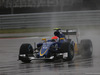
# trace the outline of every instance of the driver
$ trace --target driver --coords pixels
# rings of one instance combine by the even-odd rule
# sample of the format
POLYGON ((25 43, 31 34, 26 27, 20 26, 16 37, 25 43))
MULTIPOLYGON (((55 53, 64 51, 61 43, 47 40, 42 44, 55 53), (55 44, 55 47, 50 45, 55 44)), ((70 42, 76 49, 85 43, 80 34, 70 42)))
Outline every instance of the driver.
POLYGON ((56 42, 59 41, 59 37, 55 36, 51 38, 51 40, 56 42))
POLYGON ((65 36, 60 30, 62 29, 59 29, 55 31, 54 34, 56 36, 60 38, 65 38, 65 36))

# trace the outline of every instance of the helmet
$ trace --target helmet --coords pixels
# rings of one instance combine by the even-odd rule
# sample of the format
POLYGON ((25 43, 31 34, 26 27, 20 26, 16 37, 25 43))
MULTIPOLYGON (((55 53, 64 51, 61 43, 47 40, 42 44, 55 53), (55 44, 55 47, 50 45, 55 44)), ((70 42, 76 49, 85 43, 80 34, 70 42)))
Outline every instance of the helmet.
POLYGON ((60 39, 56 36, 52 37, 51 39, 55 41, 59 40, 60 39))

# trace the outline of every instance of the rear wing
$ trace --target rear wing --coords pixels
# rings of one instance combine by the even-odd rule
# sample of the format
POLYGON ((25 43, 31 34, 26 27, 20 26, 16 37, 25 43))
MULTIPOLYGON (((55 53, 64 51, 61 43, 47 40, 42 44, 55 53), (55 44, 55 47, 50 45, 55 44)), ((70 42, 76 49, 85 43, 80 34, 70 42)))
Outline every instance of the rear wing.
POLYGON ((68 30, 62 30, 62 33, 65 35, 77 35, 77 30, 70 30, 66 29, 68 30))
POLYGON ((68 39, 70 39, 70 35, 75 35, 76 36, 77 44, 78 42, 78 30, 74 30, 69 29, 65 30, 62 30, 62 32, 64 35, 68 35, 68 39))

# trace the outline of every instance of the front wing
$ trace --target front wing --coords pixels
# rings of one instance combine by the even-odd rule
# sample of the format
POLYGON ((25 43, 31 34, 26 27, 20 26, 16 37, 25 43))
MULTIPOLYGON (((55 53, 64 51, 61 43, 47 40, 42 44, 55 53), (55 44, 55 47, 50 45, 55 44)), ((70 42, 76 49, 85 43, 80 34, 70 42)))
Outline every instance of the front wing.
MULTIPOLYGON (((28 57, 24 54, 20 54, 19 56, 23 58, 29 58, 31 60, 51 60, 55 58, 55 56, 50 56, 49 58, 44 58, 46 57, 40 58, 38 58, 33 55, 32 55, 28 57)), ((64 58, 68 57, 68 53, 58 53, 56 56, 57 57, 62 56, 64 58)))

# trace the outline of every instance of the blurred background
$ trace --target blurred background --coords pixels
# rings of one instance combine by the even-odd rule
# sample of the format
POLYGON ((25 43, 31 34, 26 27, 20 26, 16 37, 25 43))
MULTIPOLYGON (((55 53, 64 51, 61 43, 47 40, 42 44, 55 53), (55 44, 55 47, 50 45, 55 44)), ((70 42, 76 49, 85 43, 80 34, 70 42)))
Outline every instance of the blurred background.
POLYGON ((62 27, 64 28, 70 26, 70 27, 73 26, 76 28, 80 26, 88 25, 98 26, 100 23, 100 19, 99 15, 100 11, 100 0, 0 0, 0 29, 17 29, 22 28, 20 29, 39 27, 48 27, 52 28, 57 27, 62 27))
POLYGON ((86 10, 96 10, 100 9, 100 0, 0 0, 0 14, 12 14, 23 13, 27 13, 42 12, 47 12, 62 11, 74 11, 79 10, 77 11, 86 10))

